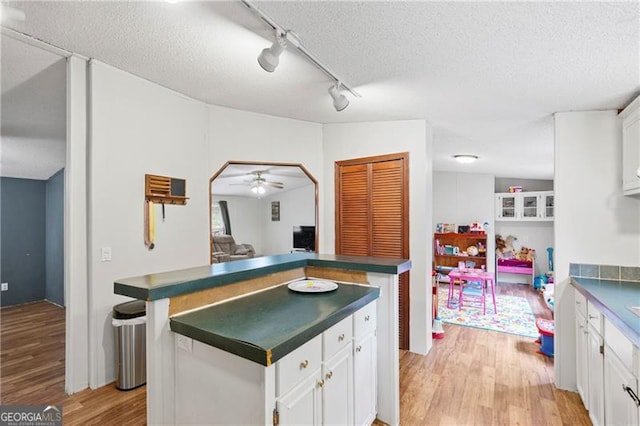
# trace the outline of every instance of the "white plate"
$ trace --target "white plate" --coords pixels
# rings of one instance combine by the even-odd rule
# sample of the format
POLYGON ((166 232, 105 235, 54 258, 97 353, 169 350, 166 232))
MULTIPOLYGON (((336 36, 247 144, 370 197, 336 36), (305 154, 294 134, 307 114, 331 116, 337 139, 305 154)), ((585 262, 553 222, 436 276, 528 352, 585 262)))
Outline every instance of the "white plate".
POLYGON ((327 281, 321 280, 301 280, 288 284, 288 288, 294 291, 299 292, 308 292, 313 293, 335 291, 339 286, 334 282, 327 281))

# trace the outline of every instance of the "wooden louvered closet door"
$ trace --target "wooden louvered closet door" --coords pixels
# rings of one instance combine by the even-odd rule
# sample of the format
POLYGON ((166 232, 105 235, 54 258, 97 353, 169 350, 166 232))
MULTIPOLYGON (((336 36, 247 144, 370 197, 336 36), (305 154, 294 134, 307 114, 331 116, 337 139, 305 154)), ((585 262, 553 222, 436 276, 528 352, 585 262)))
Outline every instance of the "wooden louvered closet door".
MULTIPOLYGON (((408 191, 408 153, 401 153, 382 156, 336 162, 336 254, 409 259, 408 191)), ((400 349, 409 349, 409 272, 400 275, 399 300, 400 349)))

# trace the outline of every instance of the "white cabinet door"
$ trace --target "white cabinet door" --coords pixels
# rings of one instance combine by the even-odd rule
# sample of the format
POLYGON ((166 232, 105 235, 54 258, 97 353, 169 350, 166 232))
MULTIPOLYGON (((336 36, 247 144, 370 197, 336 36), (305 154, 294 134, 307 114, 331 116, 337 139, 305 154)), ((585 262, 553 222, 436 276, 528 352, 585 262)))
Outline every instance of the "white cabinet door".
POLYGON ((640 176, 637 174, 640 173, 640 96, 621 113, 623 120, 622 124, 623 138, 623 153, 622 157, 623 165, 623 191, 625 195, 640 194, 640 176))
POLYGON ((542 218, 544 220, 554 220, 554 194, 552 191, 548 191, 542 193, 541 197, 542 201, 540 206, 541 210, 542 218))
POLYGON ((576 363, 577 385, 578 392, 586 408, 589 409, 588 402, 588 357, 587 322, 584 316, 577 312, 576 315, 576 363))
POLYGON ((495 195, 496 220, 505 221, 551 221, 554 217, 554 195, 553 191, 534 191, 530 192, 510 193, 499 193, 495 195))
POLYGON ((516 204, 517 198, 516 194, 496 194, 496 218, 500 220, 506 221, 511 220, 517 220, 517 206, 516 204))
POLYGON ((604 385, 606 425, 617 426, 638 425, 639 421, 638 414, 638 392, 637 379, 633 376, 610 348, 606 345, 604 360, 604 385))
POLYGON ((322 421, 324 425, 352 425, 354 421, 353 406, 353 359, 352 346, 350 345, 334 355, 329 361, 323 363, 322 376, 324 383, 322 390, 322 421))
POLYGON ((377 411, 377 351, 376 336, 374 332, 354 342, 354 376, 355 396, 354 403, 355 425, 369 425, 375 420, 377 411))
POLYGON ((542 212, 540 208, 541 204, 541 197, 539 193, 534 192, 528 193, 524 192, 518 194, 520 198, 521 213, 518 218, 521 220, 533 221, 541 219, 542 212))
POLYGON ((603 345, 601 336, 597 333, 591 325, 588 325, 588 370, 589 388, 588 392, 589 404, 589 416, 592 422, 595 426, 604 425, 604 368, 603 355, 601 352, 603 345))
MULTIPOLYGON (((277 400, 276 405, 279 416, 279 424, 284 425, 321 425, 321 408, 322 400, 321 393, 322 387, 321 370, 319 369, 277 400)), ((251 407, 246 408, 251 410, 251 407)))

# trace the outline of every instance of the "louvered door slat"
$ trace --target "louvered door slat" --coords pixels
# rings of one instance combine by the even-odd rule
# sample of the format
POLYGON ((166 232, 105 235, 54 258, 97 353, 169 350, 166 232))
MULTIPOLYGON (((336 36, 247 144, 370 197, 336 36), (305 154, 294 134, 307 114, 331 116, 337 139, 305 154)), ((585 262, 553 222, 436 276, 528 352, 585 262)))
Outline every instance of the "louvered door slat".
POLYGON ((339 239, 339 253, 346 255, 355 255, 368 256, 370 251, 369 194, 369 173, 367 165, 354 165, 341 168, 340 173, 341 195, 339 216, 342 229, 342 234, 339 239))
POLYGON ((403 258, 403 202, 402 183, 403 175, 402 170, 403 160, 395 160, 372 164, 372 195, 371 199, 372 207, 372 256, 380 257, 403 258))

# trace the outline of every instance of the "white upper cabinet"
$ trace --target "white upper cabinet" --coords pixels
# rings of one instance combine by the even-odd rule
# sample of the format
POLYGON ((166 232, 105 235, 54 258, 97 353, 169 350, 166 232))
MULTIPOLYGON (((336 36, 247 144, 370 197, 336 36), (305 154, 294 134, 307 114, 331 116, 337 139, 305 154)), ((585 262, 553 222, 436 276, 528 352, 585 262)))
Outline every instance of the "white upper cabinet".
POLYGON ((554 217, 554 195, 553 191, 502 193, 495 194, 496 206, 496 220, 505 221, 552 221, 554 217))
POLYGON ((623 149, 622 161, 623 175, 623 194, 630 195, 640 194, 640 97, 637 97, 620 115, 622 119, 623 149))

